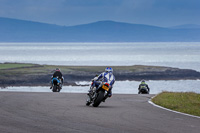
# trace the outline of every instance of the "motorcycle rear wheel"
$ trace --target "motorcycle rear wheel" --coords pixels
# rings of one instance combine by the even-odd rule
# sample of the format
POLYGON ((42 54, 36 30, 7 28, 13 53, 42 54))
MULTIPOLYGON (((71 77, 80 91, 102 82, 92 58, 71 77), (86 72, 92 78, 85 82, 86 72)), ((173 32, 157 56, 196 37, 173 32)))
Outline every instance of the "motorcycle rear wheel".
POLYGON ((52 89, 53 92, 57 92, 57 86, 55 84, 53 87, 53 91, 52 89))
POLYGON ((60 86, 58 86, 57 91, 58 92, 60 92, 61 89, 60 86))
POLYGON ((104 91, 100 90, 97 95, 98 95, 96 99, 94 100, 93 107, 98 107, 100 103, 101 103, 104 98, 104 94, 105 92, 104 91))

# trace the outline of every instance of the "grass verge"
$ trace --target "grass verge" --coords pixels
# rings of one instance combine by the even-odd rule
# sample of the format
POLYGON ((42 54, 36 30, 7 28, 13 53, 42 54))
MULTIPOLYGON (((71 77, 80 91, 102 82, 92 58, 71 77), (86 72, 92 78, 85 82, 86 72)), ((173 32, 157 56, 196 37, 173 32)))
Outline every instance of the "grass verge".
POLYGON ((7 63, 1 64, 0 62, 0 70, 3 69, 9 69, 18 68, 27 67, 31 67, 35 65, 33 64, 29 64, 15 63, 7 63))
POLYGON ((152 103, 153 102, 156 104, 166 108, 180 112, 181 112, 193 115, 200 116, 200 94, 195 93, 191 92, 184 92, 186 93, 180 92, 162 92, 152 99, 152 103))
MULTIPOLYGON (((0 73, 1 75, 14 74, 18 73, 19 74, 39 74, 37 73, 44 74, 48 74, 52 73, 55 69, 55 68, 59 67, 63 73, 75 72, 79 71, 80 72, 87 72, 100 73, 105 70, 105 67, 107 66, 64 66, 46 65, 30 64, 16 63, 0 63, 0 73)), ((165 67, 151 66, 144 66, 137 65, 133 66, 111 66, 114 70, 116 72, 124 72, 128 73, 139 72, 144 72, 148 71, 151 72, 158 71, 162 72, 169 68, 165 67)))

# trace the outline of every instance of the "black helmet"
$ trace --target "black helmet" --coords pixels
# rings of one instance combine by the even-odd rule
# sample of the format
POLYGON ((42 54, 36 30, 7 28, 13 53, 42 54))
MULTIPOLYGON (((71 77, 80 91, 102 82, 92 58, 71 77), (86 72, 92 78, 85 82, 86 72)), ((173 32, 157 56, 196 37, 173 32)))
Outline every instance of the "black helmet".
POLYGON ((60 69, 58 68, 56 68, 56 71, 60 71, 60 69))

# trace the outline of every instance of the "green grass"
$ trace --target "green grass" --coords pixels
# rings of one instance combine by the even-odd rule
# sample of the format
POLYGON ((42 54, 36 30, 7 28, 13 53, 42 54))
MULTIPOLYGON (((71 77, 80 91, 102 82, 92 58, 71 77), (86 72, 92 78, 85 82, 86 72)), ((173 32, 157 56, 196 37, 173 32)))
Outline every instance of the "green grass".
POLYGON ((0 70, 3 69, 11 69, 15 68, 28 67, 34 66, 34 64, 25 64, 11 63, 6 63, 4 64, 0 64, 0 70))
POLYGON ((194 92, 184 92, 186 93, 178 92, 162 92, 152 99, 152 103, 153 102, 156 104, 169 109, 181 112, 198 116, 200 116, 200 94, 192 93, 194 92))
MULTIPOLYGON (((59 67, 62 71, 63 72, 76 71, 93 72, 101 72, 105 70, 106 66, 64 66, 46 65, 29 64, 15 63, 3 63, 5 64, 0 64, 0 70, 11 70, 20 72, 21 71, 26 71, 26 70, 31 73, 34 72, 44 72, 48 73, 50 71, 55 70, 55 68, 59 67)), ((163 67, 153 66, 146 66, 137 65, 133 66, 109 66, 112 67, 114 69, 114 73, 116 71, 131 72, 135 72, 152 71, 164 71, 168 68, 163 67)))

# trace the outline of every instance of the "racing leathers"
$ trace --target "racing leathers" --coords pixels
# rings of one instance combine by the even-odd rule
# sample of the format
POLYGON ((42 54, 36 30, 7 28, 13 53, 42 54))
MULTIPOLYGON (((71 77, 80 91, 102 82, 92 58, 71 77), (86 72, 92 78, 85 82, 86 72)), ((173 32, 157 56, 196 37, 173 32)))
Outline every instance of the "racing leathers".
POLYGON ((109 85, 109 92, 108 90, 107 96, 110 97, 112 96, 112 89, 115 82, 115 77, 112 72, 105 72, 101 73, 97 78, 96 76, 91 87, 96 87, 97 91, 99 89, 100 85, 102 82, 110 84, 109 85))
POLYGON ((57 78, 62 79, 62 73, 59 71, 55 71, 53 75, 53 77, 59 77, 57 78))

